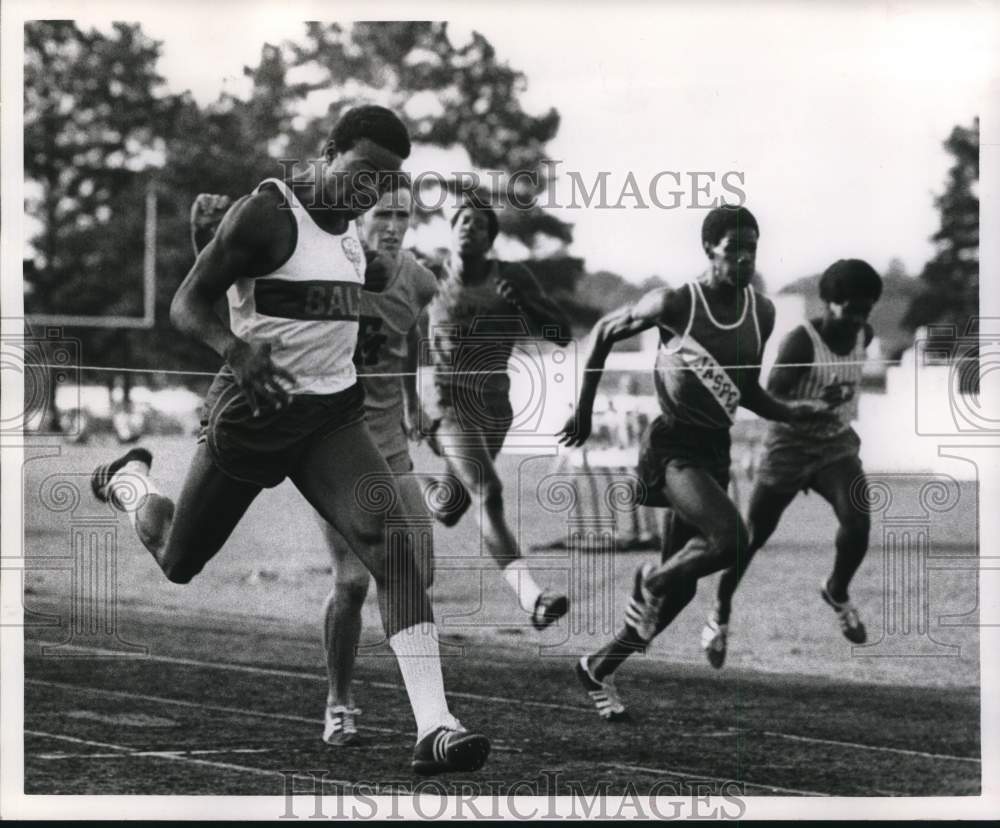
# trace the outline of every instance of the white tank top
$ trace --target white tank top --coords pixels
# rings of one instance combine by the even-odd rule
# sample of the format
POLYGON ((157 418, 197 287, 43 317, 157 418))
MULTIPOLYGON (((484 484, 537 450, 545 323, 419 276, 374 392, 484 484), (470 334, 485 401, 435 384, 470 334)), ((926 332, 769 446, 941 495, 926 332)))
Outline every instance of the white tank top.
POLYGON ((271 343, 272 361, 296 378, 292 394, 331 394, 348 388, 357 382, 353 357, 357 342, 359 306, 366 265, 365 256, 353 221, 343 235, 335 235, 320 229, 285 182, 271 178, 260 183, 254 193, 266 185, 275 185, 286 198, 282 209, 291 209, 296 228, 296 236, 292 254, 277 270, 263 277, 238 279, 228 290, 231 329, 235 335, 251 343, 271 343))

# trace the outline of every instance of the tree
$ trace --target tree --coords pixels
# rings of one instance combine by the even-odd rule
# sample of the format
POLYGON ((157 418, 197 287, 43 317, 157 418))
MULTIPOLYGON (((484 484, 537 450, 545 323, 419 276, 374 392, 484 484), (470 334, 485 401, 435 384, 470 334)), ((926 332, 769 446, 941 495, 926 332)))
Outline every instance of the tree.
MULTIPOLYGON (((156 158, 163 122, 170 117, 171 99, 159 94, 162 79, 155 71, 161 45, 145 36, 137 25, 115 23, 110 33, 84 32, 71 21, 32 21, 25 25, 24 121, 25 211, 40 228, 31 240, 24 271, 26 311, 35 312, 133 316, 141 313, 140 287, 142 282, 144 202, 147 179, 143 171, 156 158)), ((87 363, 113 359, 127 344, 125 332, 88 329, 78 332, 87 363)), ((55 383, 49 383, 52 428, 58 429, 54 403, 55 383)))
MULTIPOLYGON (((400 114, 416 143, 464 148, 476 169, 520 174, 517 181, 527 202, 547 187, 545 147, 559 129, 559 113, 553 108, 538 116, 524 112, 519 99, 527 84, 525 76, 499 59, 493 46, 477 31, 465 43, 455 42, 446 22, 360 23, 349 25, 308 23, 304 44, 285 43, 289 67, 313 79, 296 90, 305 93, 320 91, 331 99, 326 113, 307 124, 287 145, 292 157, 307 158, 321 146, 331 123, 346 106, 376 101, 400 114)), ((501 212, 501 231, 523 243, 531 251, 546 238, 557 240, 560 250, 573 239, 570 226, 536 206, 529 209, 506 209, 501 212)), ((455 180, 448 183, 452 189, 461 186, 455 180)), ((424 221, 440 212, 433 209, 424 221)))
POLYGON ((903 323, 911 329, 934 324, 950 324, 955 326, 958 334, 964 334, 971 320, 978 314, 979 260, 979 202, 976 192, 979 176, 979 121, 976 117, 971 128, 956 126, 943 145, 955 160, 949 171, 944 192, 934 200, 942 218, 939 230, 932 236, 938 250, 919 275, 924 289, 913 299, 903 323))
POLYGON ((161 45, 144 36, 137 25, 116 23, 111 35, 80 31, 72 21, 30 21, 25 27, 24 159, 27 189, 26 212, 39 223, 40 231, 32 240, 34 267, 28 311, 124 314, 138 312, 138 295, 128 289, 141 283, 142 243, 142 210, 133 209, 141 201, 145 183, 141 174, 169 104, 156 94, 163 79, 154 71, 161 45))
POLYGON ((959 371, 961 392, 979 394, 979 349, 957 342, 961 338, 978 336, 977 320, 979 311, 979 200, 976 192, 979 178, 979 119, 975 118, 971 128, 956 126, 943 145, 954 158, 943 194, 934 200, 941 216, 940 228, 932 238, 938 248, 936 254, 925 266, 920 276, 923 288, 910 305, 903 322, 912 330, 926 326, 942 326, 931 329, 935 350, 950 351, 961 367, 959 371))

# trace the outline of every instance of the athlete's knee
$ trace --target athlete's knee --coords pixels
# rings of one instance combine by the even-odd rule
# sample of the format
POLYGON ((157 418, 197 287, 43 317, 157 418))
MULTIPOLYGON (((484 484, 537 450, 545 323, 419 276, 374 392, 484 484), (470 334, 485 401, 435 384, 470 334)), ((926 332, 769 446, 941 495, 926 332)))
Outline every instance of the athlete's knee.
POLYGON ((169 581, 175 584, 183 585, 191 582, 196 575, 201 571, 202 566, 192 566, 191 564, 182 562, 166 562, 160 565, 164 573, 169 581))
POLYGON ((485 508, 503 509, 503 486, 498 477, 490 477, 483 481, 472 494, 481 500, 485 508))
POLYGON ((867 545, 870 529, 870 517, 867 512, 855 509, 845 510, 840 519, 840 529, 855 543, 867 545))
POLYGON ((750 533, 746 524, 740 516, 736 514, 734 518, 720 522, 712 527, 708 533, 708 551, 707 556, 712 558, 720 569, 736 565, 741 556, 746 555, 750 545, 750 533))
POLYGON ((362 550, 370 555, 379 553, 386 548, 386 526, 383 520, 375 518, 371 515, 357 514, 355 519, 344 534, 351 549, 355 551, 362 550))
POLYGON ((369 575, 366 571, 362 573, 353 573, 336 576, 333 592, 335 601, 341 601, 351 604, 363 604, 368 594, 370 580, 369 575))

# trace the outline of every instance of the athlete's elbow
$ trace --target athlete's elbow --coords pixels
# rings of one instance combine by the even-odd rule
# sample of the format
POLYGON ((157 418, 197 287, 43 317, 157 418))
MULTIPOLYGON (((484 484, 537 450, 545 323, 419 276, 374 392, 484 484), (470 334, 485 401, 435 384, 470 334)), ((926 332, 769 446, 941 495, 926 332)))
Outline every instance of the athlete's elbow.
POLYGON ((181 287, 172 299, 169 312, 169 318, 172 325, 179 333, 188 334, 192 331, 192 321, 194 317, 191 298, 186 290, 181 287))
POLYGON ((185 328, 185 324, 187 320, 187 310, 186 303, 181 291, 179 290, 174 296, 171 302, 169 312, 169 317, 171 325, 179 331, 183 332, 185 328))

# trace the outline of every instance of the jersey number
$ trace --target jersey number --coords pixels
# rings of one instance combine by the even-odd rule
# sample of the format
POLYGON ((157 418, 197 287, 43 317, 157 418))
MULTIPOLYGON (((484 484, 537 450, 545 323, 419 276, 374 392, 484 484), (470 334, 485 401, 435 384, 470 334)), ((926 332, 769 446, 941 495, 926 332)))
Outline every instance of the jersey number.
POLYGON ((367 367, 378 364, 381 350, 388 337, 381 332, 383 322, 383 318, 361 315, 359 319, 358 343, 354 358, 355 364, 367 367))

